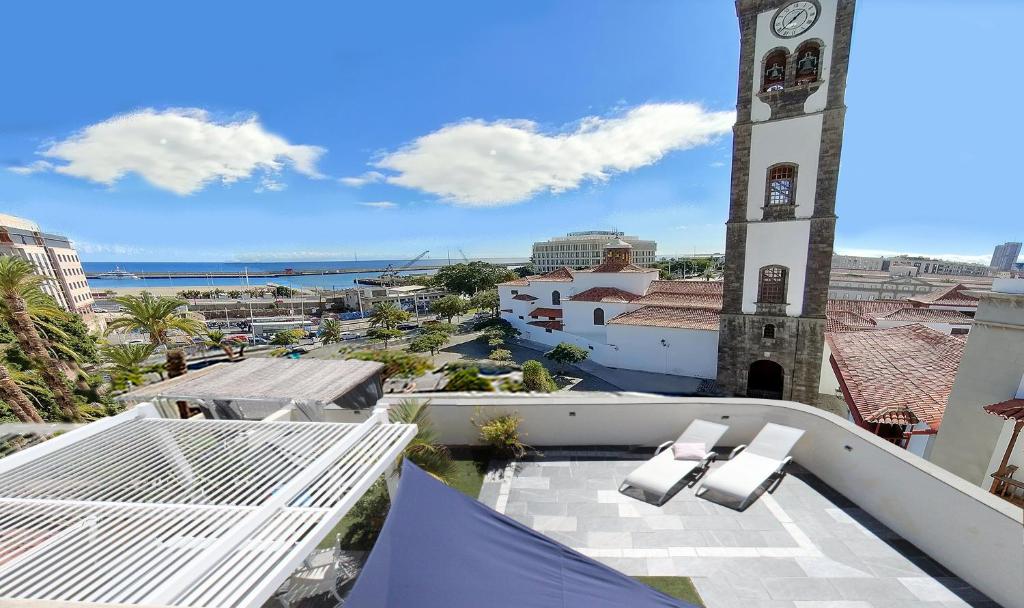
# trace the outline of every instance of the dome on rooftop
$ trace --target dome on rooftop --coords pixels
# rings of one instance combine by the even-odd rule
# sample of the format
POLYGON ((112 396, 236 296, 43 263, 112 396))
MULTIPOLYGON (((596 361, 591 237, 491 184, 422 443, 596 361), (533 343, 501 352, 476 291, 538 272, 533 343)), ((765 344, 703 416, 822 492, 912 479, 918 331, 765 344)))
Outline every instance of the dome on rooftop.
POLYGON ((624 248, 628 249, 632 249, 632 245, 631 245, 620 238, 616 238, 616 239, 606 244, 604 248, 609 248, 620 249, 624 248))

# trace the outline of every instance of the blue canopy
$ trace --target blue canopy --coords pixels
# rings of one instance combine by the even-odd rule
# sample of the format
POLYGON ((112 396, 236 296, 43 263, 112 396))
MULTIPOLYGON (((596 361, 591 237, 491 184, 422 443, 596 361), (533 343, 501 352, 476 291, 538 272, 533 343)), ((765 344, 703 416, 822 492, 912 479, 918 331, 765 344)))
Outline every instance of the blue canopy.
POLYGON ((403 466, 399 488, 382 531, 345 605, 349 608, 448 608, 511 607, 550 608, 693 607, 659 592, 581 554, 440 483, 406 460, 403 466))

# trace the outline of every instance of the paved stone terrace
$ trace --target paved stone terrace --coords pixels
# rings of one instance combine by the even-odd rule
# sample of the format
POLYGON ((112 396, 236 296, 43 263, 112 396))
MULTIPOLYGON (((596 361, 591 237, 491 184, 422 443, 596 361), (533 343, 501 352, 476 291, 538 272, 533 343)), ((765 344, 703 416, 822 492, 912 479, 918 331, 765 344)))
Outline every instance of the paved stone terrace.
POLYGON ((709 608, 893 608, 998 607, 994 603, 796 464, 773 494, 765 494, 742 513, 694 496, 694 487, 684 488, 661 508, 617 492, 620 482, 645 456, 619 452, 547 451, 544 455, 508 465, 494 464, 480 494, 481 501, 529 526, 630 576, 690 576, 709 608))

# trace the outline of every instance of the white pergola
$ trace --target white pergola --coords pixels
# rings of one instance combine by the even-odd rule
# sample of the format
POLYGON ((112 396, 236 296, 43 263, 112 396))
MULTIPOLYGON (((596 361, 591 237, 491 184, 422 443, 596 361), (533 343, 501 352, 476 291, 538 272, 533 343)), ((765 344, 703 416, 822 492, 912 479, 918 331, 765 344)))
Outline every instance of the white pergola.
POLYGON ((0 605, 103 605, 236 607, 262 605, 386 470, 415 435, 416 425, 388 424, 386 410, 379 409, 363 424, 161 419, 152 406, 144 404, 117 416, 100 420, 0 460, 0 605))

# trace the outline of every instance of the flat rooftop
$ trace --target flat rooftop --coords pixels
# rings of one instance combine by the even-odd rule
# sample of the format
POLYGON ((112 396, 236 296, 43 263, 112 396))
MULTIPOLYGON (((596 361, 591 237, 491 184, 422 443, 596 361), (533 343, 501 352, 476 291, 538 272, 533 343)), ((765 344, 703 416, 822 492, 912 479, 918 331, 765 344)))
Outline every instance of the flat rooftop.
POLYGON ((620 482, 649 455, 622 450, 568 450, 551 450, 516 463, 493 465, 482 488, 479 500, 537 530, 630 576, 690 576, 709 608, 751 608, 761 606, 777 608, 929 608, 961 606, 997 608, 993 602, 795 462, 774 493, 764 494, 742 513, 695 496, 693 487, 685 487, 660 508, 617 492, 620 482))

